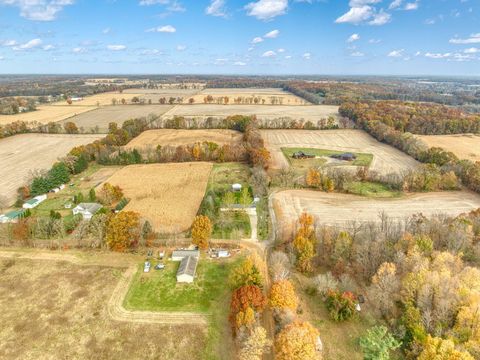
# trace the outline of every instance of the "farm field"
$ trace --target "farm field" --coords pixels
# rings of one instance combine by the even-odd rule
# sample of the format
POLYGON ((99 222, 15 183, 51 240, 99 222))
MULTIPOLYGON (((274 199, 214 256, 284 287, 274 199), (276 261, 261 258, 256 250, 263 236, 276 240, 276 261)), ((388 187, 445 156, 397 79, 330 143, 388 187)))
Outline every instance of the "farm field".
POLYGON ((0 125, 4 125, 12 122, 21 121, 28 123, 36 122, 42 124, 46 124, 50 122, 56 122, 64 120, 80 114, 89 112, 96 109, 96 106, 91 106, 61 105, 39 105, 36 111, 29 112, 12 115, 0 115, 0 125))
POLYGON ((427 135, 423 136, 417 135, 417 137, 424 141, 430 147, 440 147, 447 151, 453 152, 458 157, 461 159, 465 159, 473 161, 480 161, 480 135, 470 134, 457 134, 455 135, 427 135))
POLYGON ((292 227, 302 212, 307 212, 315 216, 319 224, 332 225, 341 225, 353 221, 361 222, 378 221, 379 215, 383 212, 391 219, 403 220, 410 216, 420 213, 428 217, 438 214, 454 216, 476 209, 480 207, 480 195, 465 191, 439 192, 416 194, 400 198, 386 199, 370 199, 361 196, 305 190, 287 190, 274 194, 274 207, 278 222, 288 230, 292 227))
POLYGON ((137 165, 127 166, 116 172, 106 182, 119 186, 123 189, 125 196, 131 200, 124 210, 138 212, 152 224, 156 231, 163 233, 179 233, 189 229, 192 223, 204 196, 212 164, 208 163, 198 162, 194 163, 180 163, 137 165))
MULTIPOLYGON (((143 324, 115 321, 111 319, 107 309, 107 304, 125 269, 94 265, 83 266, 61 261, 17 259, 0 259, 0 271, 2 275, 0 279, 0 320, 3 325, 0 329, 0 358, 5 360, 22 359, 125 359, 156 359, 161 358, 178 360, 183 359, 200 359, 207 342, 207 331, 200 325, 183 325, 169 326, 157 324, 143 324)), ((125 263, 125 257, 121 262, 125 263)))
POLYGON ((234 115, 256 115, 259 120, 272 120, 289 119, 302 120, 316 122, 320 120, 328 118, 329 116, 338 117, 338 107, 326 105, 295 106, 283 105, 234 105, 198 104, 196 105, 180 105, 175 107, 163 115, 163 118, 172 118, 175 116, 183 116, 188 118, 205 119, 209 117, 218 118, 223 118, 234 115))
POLYGON ((160 98, 166 98, 167 102, 170 97, 179 98, 177 97, 183 98, 184 103, 188 103, 188 99, 202 90, 200 89, 187 89, 169 88, 164 89, 126 89, 123 93, 125 98, 130 101, 133 96, 137 96, 141 99, 147 101, 151 100, 153 104, 158 104, 160 98))
MULTIPOLYGON (((219 97, 229 97, 229 103, 227 104, 234 105, 234 99, 241 97, 244 98, 258 98, 259 102, 258 105, 272 105, 272 100, 279 101, 280 104, 287 105, 310 105, 310 103, 303 99, 295 95, 280 88, 207 88, 194 96, 192 96, 197 104, 203 104, 206 96, 210 95, 215 99, 219 97)), ((188 103, 188 98, 183 101, 188 103)))
POLYGON ((173 107, 169 105, 118 105, 114 106, 108 106, 99 108, 93 111, 75 116, 62 122, 64 123, 68 121, 74 122, 79 128, 84 128, 86 132, 96 129, 100 132, 104 133, 108 132, 108 126, 110 122, 115 122, 120 125, 125 121, 133 118, 146 117, 151 114, 162 115, 173 107))
POLYGON ((231 130, 185 130, 163 129, 157 130, 149 130, 144 132, 128 143, 125 147, 127 149, 134 149, 132 148, 142 149, 155 147, 158 145, 165 146, 170 145, 172 146, 187 145, 193 144, 197 142, 202 142, 206 141, 210 142, 214 142, 220 145, 226 144, 241 143, 243 135, 239 132, 231 130))
MULTIPOLYGON (((123 99, 130 103, 131 98, 135 96, 139 96, 142 94, 134 93, 128 94, 128 96, 125 94, 117 92, 108 92, 104 93, 101 93, 90 96, 84 97, 81 101, 73 101, 72 106, 94 106, 98 107, 99 106, 112 105, 112 99, 116 99, 119 103, 123 99)), ((63 106, 68 105, 65 99, 65 101, 54 103, 53 102, 52 106, 63 106)))
POLYGON ((49 169, 55 163, 59 157, 65 156, 73 147, 90 143, 102 137, 102 135, 82 135, 48 134, 22 134, 0 140, 0 186, 2 190, 0 195, 5 196, 9 201, 13 202, 16 196, 16 192, 19 187, 27 183, 30 173, 35 170, 49 169))
POLYGON ((373 159, 370 166, 370 170, 375 171, 380 174, 385 175, 392 173, 400 173, 415 168, 419 163, 411 157, 396 149, 388 145, 379 142, 362 130, 352 130, 345 129, 341 130, 260 130, 267 148, 271 153, 272 157, 271 166, 272 169, 281 169, 289 166, 289 161, 282 152, 282 148, 307 148, 329 150, 334 150, 344 152, 364 153, 373 155, 373 159))

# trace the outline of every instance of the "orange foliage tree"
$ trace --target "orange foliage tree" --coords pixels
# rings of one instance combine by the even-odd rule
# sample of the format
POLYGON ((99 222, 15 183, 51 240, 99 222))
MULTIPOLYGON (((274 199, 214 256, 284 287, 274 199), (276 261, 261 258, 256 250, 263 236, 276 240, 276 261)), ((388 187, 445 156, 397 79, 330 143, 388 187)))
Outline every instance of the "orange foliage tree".
POLYGON ((107 223, 106 236, 106 242, 109 248, 114 251, 123 252, 137 245, 140 237, 140 217, 138 213, 130 211, 124 211, 113 216, 107 223))
POLYGON ((271 288, 270 299, 270 304, 272 308, 282 310, 290 310, 295 311, 298 306, 298 300, 296 296, 294 287, 292 283, 288 280, 281 280, 274 283, 271 288))
POLYGON ((244 326, 247 328, 251 328, 254 324, 256 320, 255 314, 262 312, 266 304, 266 299, 260 287, 253 285, 247 285, 237 289, 233 292, 230 307, 230 314, 229 319, 231 323, 234 333, 244 326))
POLYGON ((192 225, 192 231, 191 229, 192 237, 192 242, 200 248, 203 249, 208 249, 208 242, 211 236, 212 230, 212 224, 210 220, 207 216, 199 215, 195 219, 192 225))
POLYGON ((293 245, 297 254, 297 267, 299 271, 304 272, 308 272, 312 271, 312 266, 311 261, 315 254, 315 247, 316 239, 313 224, 314 223, 313 216, 303 212, 299 219, 299 228, 294 239, 293 245))
POLYGON ((115 186, 109 183, 105 183, 102 187, 98 195, 98 196, 105 205, 111 205, 116 202, 122 199, 123 195, 123 191, 122 190, 119 186, 115 186))
POLYGON ((278 335, 275 342, 276 360, 318 360, 320 357, 316 350, 317 341, 319 337, 319 331, 307 322, 300 322, 296 321, 286 326, 278 335))

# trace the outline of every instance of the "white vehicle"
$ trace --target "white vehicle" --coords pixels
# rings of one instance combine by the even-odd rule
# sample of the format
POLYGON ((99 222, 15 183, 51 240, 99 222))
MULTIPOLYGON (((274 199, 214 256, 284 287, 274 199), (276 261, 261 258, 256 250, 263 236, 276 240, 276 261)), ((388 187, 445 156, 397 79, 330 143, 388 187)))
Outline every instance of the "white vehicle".
POLYGON ((151 267, 151 263, 148 261, 147 260, 144 264, 144 273, 148 273, 149 272, 151 267))

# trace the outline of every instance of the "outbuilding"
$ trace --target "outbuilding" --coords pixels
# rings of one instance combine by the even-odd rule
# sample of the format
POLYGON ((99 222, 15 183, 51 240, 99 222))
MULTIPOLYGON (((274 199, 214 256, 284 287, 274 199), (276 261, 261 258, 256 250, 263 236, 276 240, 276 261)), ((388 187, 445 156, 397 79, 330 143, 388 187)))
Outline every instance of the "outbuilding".
POLYGON ((32 209, 36 207, 41 203, 47 199, 47 195, 45 194, 43 194, 35 197, 25 202, 22 207, 25 209, 32 209))
POLYGON ((86 220, 90 220, 102 207, 102 205, 98 203, 81 203, 73 209, 73 214, 76 215, 82 215, 83 219, 86 220))
POLYGON ((242 189, 242 185, 238 183, 236 183, 232 185, 232 190, 235 192, 240 192, 242 189))
POLYGON ((196 274, 196 270, 198 262, 198 257, 192 256, 188 256, 183 258, 178 269, 176 277, 177 279, 177 283, 193 283, 196 274))
POLYGON ((24 210, 15 210, 17 211, 12 211, 0 216, 0 223, 15 223, 23 216, 24 212, 24 210))
POLYGON ((198 259, 200 255, 200 254, 199 250, 174 250, 172 253, 171 261, 181 261, 185 258, 190 256, 198 259))

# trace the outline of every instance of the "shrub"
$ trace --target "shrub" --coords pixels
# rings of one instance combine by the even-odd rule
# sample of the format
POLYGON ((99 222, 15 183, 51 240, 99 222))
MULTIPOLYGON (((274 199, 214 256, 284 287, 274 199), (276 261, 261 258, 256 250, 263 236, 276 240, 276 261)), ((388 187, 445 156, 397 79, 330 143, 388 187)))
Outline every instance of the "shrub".
POLYGON ((355 311, 356 300, 354 294, 350 292, 343 292, 332 290, 328 290, 326 297, 326 305, 332 319, 336 321, 345 321, 349 319, 354 316, 356 309, 355 311))
POLYGON ((389 352, 396 349, 402 344, 399 342, 389 333, 387 328, 383 326, 375 326, 367 331, 366 335, 360 338, 359 344, 361 348, 364 355, 364 360, 389 360, 390 358, 389 352))

